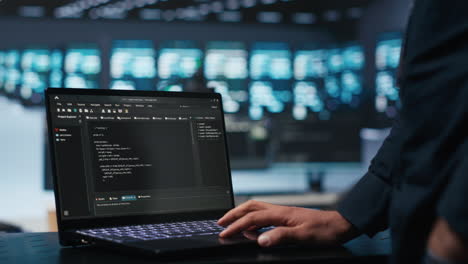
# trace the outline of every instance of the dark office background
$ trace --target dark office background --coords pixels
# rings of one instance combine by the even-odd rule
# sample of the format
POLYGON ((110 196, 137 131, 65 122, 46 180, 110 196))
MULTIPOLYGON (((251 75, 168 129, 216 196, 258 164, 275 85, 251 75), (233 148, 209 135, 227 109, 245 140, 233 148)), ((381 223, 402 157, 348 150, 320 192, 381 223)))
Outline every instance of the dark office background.
MULTIPOLYGON (((24 93, 21 88, 26 79, 21 77, 10 91, 5 87, 8 80, 12 80, 10 67, 16 68, 20 74, 27 72, 21 61, 27 50, 42 49, 59 52, 62 56, 58 86, 66 86, 65 78, 70 74, 64 67, 67 53, 74 49, 85 53, 90 51, 100 59, 100 69, 98 74, 73 73, 95 88, 108 89, 118 80, 134 84, 135 89, 168 90, 176 84, 185 89, 189 82, 202 80, 207 83, 211 81, 226 82, 228 91, 214 85, 217 91, 233 97, 240 89, 250 97, 245 101, 238 101, 240 109, 226 112, 233 163, 235 191, 239 194, 252 193, 282 193, 308 191, 310 187, 304 178, 324 173, 330 191, 345 191, 359 178, 387 132, 398 106, 397 89, 394 84, 397 56, 391 52, 399 49, 408 14, 410 1, 400 0, 266 0, 170 1, 147 0, 133 1, 131 11, 120 13, 119 9, 125 1, 40 1, 34 0, 16 1, 2 0, 0 4, 0 112, 2 118, 0 163, 2 183, 0 189, 5 198, 1 203, 0 220, 14 221, 30 230, 45 230, 46 210, 54 210, 46 146, 44 112, 40 100, 32 100, 33 93, 41 94, 41 87, 24 93), (301 51, 315 51, 338 52, 342 55, 346 48, 362 52, 365 62, 361 68, 346 69, 360 78, 359 90, 355 90, 350 101, 323 96, 322 108, 314 110, 315 105, 307 103, 294 114, 294 108, 301 96, 315 100, 306 93, 295 95, 295 86, 301 82, 317 84, 317 93, 325 91, 326 77, 341 77, 344 71, 316 78, 297 79, 295 60, 301 51), (118 48, 154 49, 155 68, 159 71, 158 60, 163 48, 201 50, 200 68, 189 76, 162 78, 159 73, 145 82, 131 76, 111 78, 111 58, 118 48), (228 78, 209 79, 203 71, 207 52, 217 45, 227 49, 245 50, 247 56, 248 76, 233 81, 228 78), (252 77, 251 63, 252 55, 259 51, 270 56, 278 51, 289 53, 290 77, 252 77), (283 101, 285 108, 279 111, 270 111, 267 105, 259 106, 263 111, 260 116, 252 106, 261 94, 252 94, 253 83, 270 83, 274 92, 286 90, 290 96, 283 101), (7 53, 16 50, 19 61, 16 66, 6 65, 7 53), (389 61, 382 66, 375 55, 379 53, 389 61), (72 13, 89 4, 95 5, 80 13, 72 13), (117 42, 121 40, 139 40, 136 42, 117 42), (340 107, 330 107, 331 100, 340 107)), ((48 87, 52 70, 39 74, 48 87)))

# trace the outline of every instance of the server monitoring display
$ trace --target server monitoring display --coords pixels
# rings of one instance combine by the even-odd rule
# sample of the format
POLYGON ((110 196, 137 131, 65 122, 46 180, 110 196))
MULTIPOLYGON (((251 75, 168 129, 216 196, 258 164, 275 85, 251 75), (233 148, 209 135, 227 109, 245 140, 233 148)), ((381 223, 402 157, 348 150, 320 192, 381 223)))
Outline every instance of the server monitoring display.
POLYGON ((232 159, 257 161, 264 165, 272 161, 303 162, 360 161, 359 131, 360 125, 359 119, 364 92, 363 73, 365 62, 363 47, 358 43, 349 43, 322 45, 313 44, 300 46, 282 42, 209 41, 203 43, 184 40, 158 42, 138 39, 134 40, 113 40, 108 53, 95 43, 72 43, 61 48, 54 47, 5 50, 0 51, 0 86, 2 93, 11 98, 22 98, 21 102, 26 106, 43 104, 42 91, 47 87, 147 90, 180 91, 198 91, 207 87, 222 95, 232 159), (319 156, 313 150, 318 148, 324 149, 319 156), (104 62, 103 54, 108 54, 109 63, 104 62), (344 137, 342 127, 348 128, 344 137))
POLYGON ((400 107, 399 94, 399 88, 397 82, 397 69, 399 64, 402 42, 402 33, 385 33, 379 36, 376 49, 376 59, 375 63, 376 67, 375 90, 376 89, 375 106, 376 112, 383 113, 390 118, 394 118, 397 114, 398 108, 400 107))

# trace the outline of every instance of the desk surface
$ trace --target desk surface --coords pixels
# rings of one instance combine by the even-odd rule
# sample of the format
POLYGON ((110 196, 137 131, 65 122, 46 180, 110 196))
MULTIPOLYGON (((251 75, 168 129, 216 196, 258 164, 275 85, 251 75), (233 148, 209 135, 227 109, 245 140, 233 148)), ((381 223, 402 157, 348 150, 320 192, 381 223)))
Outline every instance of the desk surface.
MULTIPOLYGON (((306 247, 289 247, 270 249, 255 249, 231 253, 219 254, 215 256, 193 256, 180 260, 170 262, 187 264, 196 263, 310 263, 385 263, 390 250, 390 241, 388 233, 380 233, 372 239, 363 236, 349 242, 342 247, 328 248, 306 247)), ((125 263, 157 263, 155 259, 134 255, 130 255, 120 252, 94 248, 60 248, 56 233, 21 233, 19 234, 0 234, 0 263, 25 263, 46 264, 63 263, 97 264, 108 263, 116 264, 125 263)))

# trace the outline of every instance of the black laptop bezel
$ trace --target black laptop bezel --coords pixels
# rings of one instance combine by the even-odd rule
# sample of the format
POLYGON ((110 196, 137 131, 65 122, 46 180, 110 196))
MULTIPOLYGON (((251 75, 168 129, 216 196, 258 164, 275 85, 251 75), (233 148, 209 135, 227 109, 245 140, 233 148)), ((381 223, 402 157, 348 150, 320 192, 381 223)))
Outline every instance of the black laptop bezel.
POLYGON ((45 92, 45 103, 48 129, 49 145, 51 156, 52 173, 54 186, 54 192, 56 207, 57 222, 60 240, 61 245, 72 245, 81 244, 80 238, 72 231, 87 228, 104 227, 156 223, 192 220, 216 219, 220 217, 235 206, 234 199, 231 170, 227 140, 224 113, 221 94, 217 93, 170 92, 156 91, 114 90, 92 89, 52 88, 48 88, 45 92), (50 102, 51 97, 62 95, 117 96, 160 97, 199 98, 218 99, 221 107, 222 119, 224 134, 224 140, 227 162, 231 201, 231 208, 220 210, 203 211, 179 213, 162 213, 131 216, 97 217, 71 220, 63 219, 60 212, 62 211, 59 196, 58 176, 56 166, 56 155, 52 131, 52 114, 50 102))

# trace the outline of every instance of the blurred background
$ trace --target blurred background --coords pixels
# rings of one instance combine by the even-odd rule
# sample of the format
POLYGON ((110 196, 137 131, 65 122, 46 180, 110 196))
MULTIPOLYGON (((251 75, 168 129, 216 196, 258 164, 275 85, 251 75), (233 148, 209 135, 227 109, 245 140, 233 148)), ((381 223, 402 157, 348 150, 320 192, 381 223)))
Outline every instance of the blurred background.
POLYGON ((0 223, 7 223, 28 231, 47 231, 55 229, 54 202, 46 134, 43 92, 47 87, 180 91, 217 92, 222 93, 233 174, 234 188, 238 202, 253 199, 289 205, 331 209, 338 199, 360 179, 387 134, 399 107, 398 88, 395 81, 403 35, 409 11, 409 1, 401 0, 107 0, 0 0, 0 114, 1 118, 0 145, 0 223))

